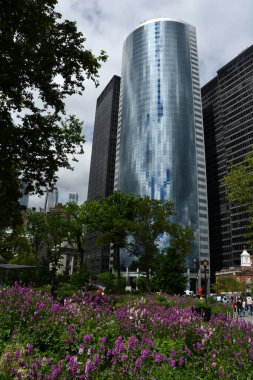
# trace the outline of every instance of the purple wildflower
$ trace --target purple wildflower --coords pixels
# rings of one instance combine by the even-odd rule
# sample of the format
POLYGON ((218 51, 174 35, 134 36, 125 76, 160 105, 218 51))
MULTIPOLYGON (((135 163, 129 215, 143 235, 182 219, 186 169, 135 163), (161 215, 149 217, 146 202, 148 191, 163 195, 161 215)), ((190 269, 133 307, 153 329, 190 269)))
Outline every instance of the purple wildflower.
POLYGON ((182 356, 181 355, 178 362, 179 364, 179 366, 183 366, 184 364, 184 357, 182 356))
POLYGON ((91 341, 93 337, 92 335, 87 335, 85 336, 84 337, 84 343, 89 344, 91 341))
POLYGON ((85 373, 88 374, 92 372, 93 371, 93 367, 92 363, 90 359, 88 359, 85 365, 85 373))
POLYGON ((101 360, 98 354, 95 354, 93 359, 95 366, 98 366, 99 365, 101 360))
POLYGON ((126 362, 128 360, 128 356, 126 355, 122 355, 120 358, 122 362, 126 362))
POLYGON ((142 363, 142 362, 141 358, 137 358, 135 362, 135 366, 138 371, 140 370, 142 363))
POLYGON ((15 351, 14 357, 16 360, 20 358, 21 354, 21 352, 17 350, 18 351, 15 351))
POLYGON ((74 329, 73 325, 70 324, 68 327, 68 331, 69 335, 73 335, 74 331, 74 329))
POLYGON ((28 355, 32 355, 33 351, 33 345, 29 343, 27 345, 27 351, 28 355))
POLYGON ((142 349, 141 352, 141 357, 142 359, 146 359, 148 356, 150 351, 148 350, 150 349, 142 349))
POLYGON ((176 366, 176 362, 171 356, 169 359, 169 365, 173 368, 177 367, 176 366))

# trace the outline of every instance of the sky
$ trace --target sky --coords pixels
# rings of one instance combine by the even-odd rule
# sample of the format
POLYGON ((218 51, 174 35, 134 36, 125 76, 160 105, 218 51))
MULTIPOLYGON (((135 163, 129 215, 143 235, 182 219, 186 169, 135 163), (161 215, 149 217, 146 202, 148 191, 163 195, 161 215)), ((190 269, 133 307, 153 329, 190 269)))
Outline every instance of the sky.
MULTIPOLYGON (((166 17, 184 21, 196 27, 198 45, 200 80, 202 86, 216 76, 216 71, 239 54, 245 49, 253 44, 253 0, 248 0, 116 0, 58 0, 56 10, 62 14, 61 18, 76 21, 78 30, 82 32, 86 39, 85 48, 92 51, 95 55, 99 55, 100 50, 105 50, 108 56, 107 62, 103 64, 99 72, 100 87, 95 88, 93 81, 85 80, 85 90, 81 96, 76 95, 66 99, 66 108, 68 113, 77 115, 84 123, 84 132, 86 139, 84 155, 78 157, 79 163, 73 163, 74 169, 73 171, 63 169, 59 170, 59 180, 57 184, 59 192, 73 192, 79 194, 79 203, 86 201, 88 186, 90 162, 94 121, 97 98, 114 75, 120 75, 123 43, 127 36, 142 22, 158 17, 166 17)), ((43 207, 44 199, 33 196, 29 201, 29 207, 43 207)))

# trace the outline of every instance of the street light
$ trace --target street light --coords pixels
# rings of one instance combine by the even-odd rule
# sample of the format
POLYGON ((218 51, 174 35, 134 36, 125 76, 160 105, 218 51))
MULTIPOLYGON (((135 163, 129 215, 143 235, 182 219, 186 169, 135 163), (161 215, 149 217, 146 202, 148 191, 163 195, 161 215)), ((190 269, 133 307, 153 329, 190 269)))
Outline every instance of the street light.
POLYGON ((203 266, 204 266, 205 282, 205 294, 206 306, 207 308, 207 267, 209 263, 208 260, 207 261, 206 259, 202 261, 203 266))

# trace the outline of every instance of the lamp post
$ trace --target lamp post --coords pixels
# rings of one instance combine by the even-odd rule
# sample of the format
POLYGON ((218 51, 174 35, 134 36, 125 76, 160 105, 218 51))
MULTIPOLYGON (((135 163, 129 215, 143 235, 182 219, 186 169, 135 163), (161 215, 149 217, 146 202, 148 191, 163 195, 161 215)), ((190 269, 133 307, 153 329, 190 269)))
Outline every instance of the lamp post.
POLYGON ((209 263, 208 260, 205 259, 202 263, 204 267, 205 281, 205 294, 206 308, 207 306, 207 267, 209 263))

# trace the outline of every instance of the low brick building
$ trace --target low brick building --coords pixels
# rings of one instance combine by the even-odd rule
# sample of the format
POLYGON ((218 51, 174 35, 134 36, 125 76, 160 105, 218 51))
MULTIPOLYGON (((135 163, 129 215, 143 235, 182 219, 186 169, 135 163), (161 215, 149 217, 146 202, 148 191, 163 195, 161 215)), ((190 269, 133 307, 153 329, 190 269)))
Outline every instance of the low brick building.
POLYGON ((215 273, 216 280, 216 284, 219 280, 219 278, 226 277, 231 277, 235 279, 242 284, 243 284, 247 285, 245 286, 251 288, 253 285, 253 270, 252 259, 249 253, 244 249, 244 250, 240 256, 241 260, 241 264, 240 267, 232 267, 225 269, 223 269, 215 273))

